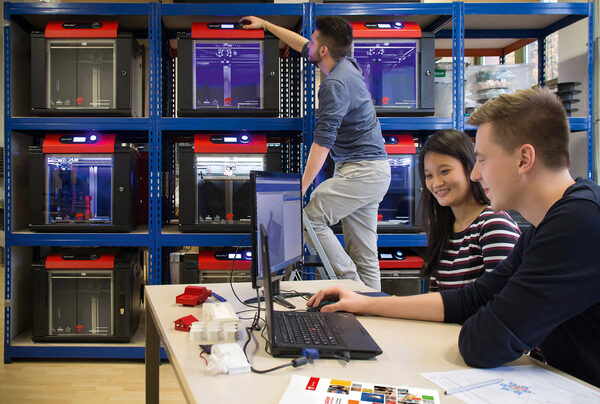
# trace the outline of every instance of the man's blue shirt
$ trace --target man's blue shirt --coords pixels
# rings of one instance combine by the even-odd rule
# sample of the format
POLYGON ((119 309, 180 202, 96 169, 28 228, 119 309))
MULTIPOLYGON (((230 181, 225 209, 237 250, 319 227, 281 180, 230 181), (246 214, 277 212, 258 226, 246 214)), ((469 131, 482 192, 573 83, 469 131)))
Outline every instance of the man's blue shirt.
MULTIPOLYGON (((354 59, 346 57, 335 64, 331 71, 324 79, 319 88, 319 118, 313 133, 314 142, 320 145, 331 149, 330 154, 335 163, 369 160, 383 160, 387 158, 380 125, 371 96, 365 85, 360 68, 354 59)), ((308 42, 302 52, 304 57, 308 57, 308 42)))

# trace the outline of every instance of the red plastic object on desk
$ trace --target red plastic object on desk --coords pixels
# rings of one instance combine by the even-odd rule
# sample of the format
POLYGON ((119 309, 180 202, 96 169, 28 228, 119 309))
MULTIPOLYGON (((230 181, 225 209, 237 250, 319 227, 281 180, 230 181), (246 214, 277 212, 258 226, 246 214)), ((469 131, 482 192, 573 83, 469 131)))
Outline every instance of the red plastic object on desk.
POLYGON ((189 332, 192 323, 197 321, 199 320, 192 315, 189 315, 174 321, 175 326, 175 330, 184 331, 189 332))
POLYGON ((187 306, 194 306, 203 303, 208 297, 212 295, 212 292, 205 287, 201 286, 186 286, 184 293, 177 296, 176 301, 177 304, 181 304, 187 306))

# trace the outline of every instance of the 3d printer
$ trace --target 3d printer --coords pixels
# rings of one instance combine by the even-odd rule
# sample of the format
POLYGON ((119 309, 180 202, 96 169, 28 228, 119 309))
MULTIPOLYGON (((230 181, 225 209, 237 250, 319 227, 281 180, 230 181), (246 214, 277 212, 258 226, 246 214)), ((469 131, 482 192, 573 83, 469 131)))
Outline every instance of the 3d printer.
POLYGON ((29 176, 29 209, 30 229, 35 231, 126 232, 136 228, 136 199, 138 191, 137 170, 138 153, 134 148, 117 143, 115 134, 47 134, 41 146, 32 146, 29 150, 30 171, 29 176))
POLYGON ((38 115, 73 115, 143 116, 143 63, 142 50, 130 33, 118 32, 118 21, 70 22, 55 22, 48 23, 44 32, 31 32, 31 101, 32 113, 38 115))
POLYGON ((434 114, 434 103, 435 39, 433 33, 424 33, 415 22, 353 22, 354 38, 354 57, 363 71, 364 80, 371 94, 378 116, 414 115, 418 116, 434 114))
MULTIPOLYGON (((378 233, 396 233, 419 232, 423 231, 422 219, 419 204, 421 197, 422 187, 417 168, 418 158, 416 146, 412 136, 404 134, 385 134, 384 139, 385 145, 391 170, 391 179, 388 191, 379 205, 377 229, 378 233)), ((334 175, 333 160, 329 160, 325 170, 325 176, 330 177, 334 175)), ((342 233, 342 227, 341 222, 332 226, 333 232, 342 233)))
POLYGON ((233 249, 204 250, 194 253, 172 253, 178 255, 176 258, 171 256, 171 264, 178 263, 173 267, 174 271, 171 272, 171 282, 184 284, 197 283, 218 283, 229 282, 230 278, 235 282, 246 282, 250 281, 250 270, 252 263, 252 253, 251 249, 245 248, 233 249))
POLYGON ((107 251, 96 251, 92 249, 88 251, 52 253, 41 261, 33 264, 32 279, 34 300, 33 341, 67 341, 128 342, 133 335, 138 325, 141 303, 141 284, 143 276, 137 251, 123 250, 117 254, 107 251))
POLYGON ((268 146, 266 136, 262 134, 240 133, 242 134, 195 134, 193 147, 185 145, 179 146, 179 229, 184 232, 251 232, 251 219, 250 171, 281 171, 281 151, 279 146, 268 146))
POLYGON ((411 135, 384 135, 386 149, 391 169, 391 180, 389 188, 384 198, 380 203, 378 213, 378 231, 382 233, 394 233, 414 231, 422 231, 422 222, 420 212, 418 207, 421 196, 422 188, 417 168, 417 157, 415 143, 411 135))
POLYGON ((193 23, 191 34, 182 34, 178 35, 177 70, 177 106, 178 116, 279 116, 279 54, 278 39, 272 35, 261 30, 244 30, 241 23, 193 23))
POLYGON ((391 295, 403 296, 419 294, 424 292, 424 282, 420 275, 420 271, 424 261, 421 257, 412 253, 405 249, 389 247, 380 247, 378 251, 379 265, 381 269, 381 287, 384 292, 391 295))

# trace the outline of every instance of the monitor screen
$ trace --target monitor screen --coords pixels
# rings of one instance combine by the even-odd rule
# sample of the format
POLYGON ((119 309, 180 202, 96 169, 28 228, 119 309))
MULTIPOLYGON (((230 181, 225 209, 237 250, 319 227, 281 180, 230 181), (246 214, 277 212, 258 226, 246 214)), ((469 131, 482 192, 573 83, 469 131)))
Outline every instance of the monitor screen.
POLYGON ((299 264, 303 258, 302 219, 301 174, 293 174, 252 171, 251 176, 252 195, 253 199, 252 220, 253 261, 252 270, 252 279, 253 287, 261 287, 263 278, 260 251, 261 246, 259 229, 261 224, 266 229, 270 246, 270 261, 273 280, 276 280, 283 275, 283 271, 286 267, 299 264))

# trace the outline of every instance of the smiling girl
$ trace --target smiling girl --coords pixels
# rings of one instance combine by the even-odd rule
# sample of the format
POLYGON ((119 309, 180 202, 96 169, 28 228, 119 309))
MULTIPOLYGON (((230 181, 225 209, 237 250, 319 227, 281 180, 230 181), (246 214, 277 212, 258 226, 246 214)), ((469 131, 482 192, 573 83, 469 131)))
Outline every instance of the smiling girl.
POLYGON ((428 233, 428 248, 421 276, 430 277, 430 291, 461 287, 473 281, 485 272, 490 271, 511 252, 520 235, 519 227, 506 212, 494 212, 489 205, 489 201, 479 183, 471 181, 469 177, 475 162, 473 141, 461 131, 447 130, 435 133, 427 139, 421 151, 419 163, 419 174, 428 191, 422 193, 421 204, 428 233))

